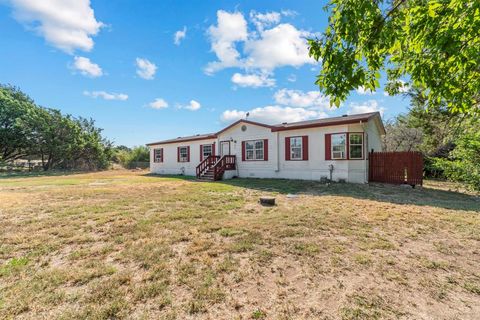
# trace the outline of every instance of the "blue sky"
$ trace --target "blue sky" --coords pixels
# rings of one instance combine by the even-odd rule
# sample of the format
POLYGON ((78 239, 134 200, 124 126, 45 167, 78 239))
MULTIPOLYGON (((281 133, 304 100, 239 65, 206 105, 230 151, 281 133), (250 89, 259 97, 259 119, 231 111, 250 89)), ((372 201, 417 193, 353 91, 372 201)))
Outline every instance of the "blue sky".
POLYGON ((191 134, 214 132, 241 117, 249 110, 251 120, 275 123, 378 110, 388 119, 406 110, 409 102, 401 97, 389 97, 380 89, 373 94, 355 90, 339 109, 330 109, 328 99, 320 95, 314 81, 320 65, 308 58, 305 38, 320 34, 324 30, 327 20, 322 1, 193 1, 186 2, 168 1, 9 0, 0 0, 0 83, 18 86, 40 105, 59 109, 72 115, 93 118, 108 138, 118 144, 139 145, 158 140, 191 134))

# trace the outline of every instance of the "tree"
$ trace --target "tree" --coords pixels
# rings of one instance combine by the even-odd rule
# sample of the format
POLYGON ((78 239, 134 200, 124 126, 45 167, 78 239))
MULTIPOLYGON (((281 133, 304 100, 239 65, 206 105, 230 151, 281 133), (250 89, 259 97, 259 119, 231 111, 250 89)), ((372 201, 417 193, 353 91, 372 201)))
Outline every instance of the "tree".
POLYGON ((103 169, 107 168, 112 157, 113 151, 112 143, 101 135, 102 129, 96 127, 93 119, 80 118, 75 121, 80 129, 80 143, 78 143, 77 148, 72 155, 75 166, 79 160, 82 160, 89 169, 103 169))
POLYGON ((406 115, 398 115, 395 119, 386 122, 385 127, 387 133, 384 137, 383 146, 386 151, 420 151, 424 138, 424 136, 421 128, 410 127, 410 114, 406 115))
POLYGON ((473 116, 450 110, 445 102, 429 106, 429 102, 422 89, 414 87, 405 95, 410 97, 411 108, 409 113, 408 124, 409 128, 416 128, 422 131, 423 135, 422 144, 419 150, 430 156, 439 157, 447 157, 450 151, 455 148, 455 141, 467 130, 466 123, 475 119, 473 116))
POLYGON ((478 121, 473 121, 474 125, 469 121, 467 124, 463 134, 455 141, 455 148, 450 152, 446 158, 442 157, 430 158, 432 170, 436 170, 449 180, 463 182, 475 190, 480 190, 480 133, 478 130, 479 125, 478 121))
POLYGON ((31 145, 28 136, 27 129, 25 125, 32 113, 35 107, 33 101, 16 87, 0 85, 0 160, 7 161, 15 160, 28 154, 28 149, 31 145))
POLYGON ((96 127, 92 119, 77 118, 62 114, 59 110, 39 107, 26 95, 18 89, 13 87, 0 85, 0 161, 10 162, 20 158, 32 158, 41 159, 44 171, 55 168, 66 169, 103 169, 108 167, 111 156, 112 143, 102 137, 102 130, 96 127))
POLYGON ((329 13, 328 26, 320 39, 309 39, 310 55, 317 60, 322 62, 322 67, 316 83, 324 94, 331 97, 331 101, 338 106, 346 99, 350 91, 362 87, 374 91, 379 85, 382 70, 387 73, 387 83, 386 90, 391 94, 398 94, 405 85, 420 87, 430 107, 444 103, 450 112, 478 114, 480 98, 480 1, 456 0, 379 0, 375 1, 355 0, 331 0, 326 9, 329 13), (404 84, 405 79, 409 80, 404 84))
POLYGON ((387 135, 385 136, 384 145, 388 151, 408 151, 412 150, 421 151, 424 155, 424 174, 430 178, 441 178, 465 183, 472 188, 480 191, 480 131, 480 118, 467 114, 458 113, 452 114, 446 105, 429 106, 422 90, 411 89, 408 94, 411 98, 411 107, 408 113, 400 115, 386 124, 387 135))
POLYGON ((137 146, 132 149, 126 148, 128 147, 122 148, 121 146, 116 148, 115 155, 114 157, 116 161, 126 168, 130 168, 136 166, 138 162, 150 162, 150 151, 148 147, 144 146, 137 146))

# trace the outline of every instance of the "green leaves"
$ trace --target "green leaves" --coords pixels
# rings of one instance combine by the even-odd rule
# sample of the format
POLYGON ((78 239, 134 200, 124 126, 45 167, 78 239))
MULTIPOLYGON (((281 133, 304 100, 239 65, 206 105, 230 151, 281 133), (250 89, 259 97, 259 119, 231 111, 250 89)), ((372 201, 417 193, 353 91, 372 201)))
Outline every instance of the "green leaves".
MULTIPOLYGON (((477 114, 479 110, 480 94, 480 1, 444 0, 398 0, 394 1, 332 0, 326 8, 330 14, 328 26, 321 39, 309 40, 310 56, 322 63, 322 68, 316 82, 322 93, 331 97, 332 104, 338 105, 348 97, 350 91, 362 86, 374 90, 378 88, 381 72, 387 72, 388 82, 395 83, 402 79, 409 79, 410 84, 423 86, 429 104, 437 104, 443 100, 452 112, 457 112, 477 114)), ((399 94, 398 90, 391 90, 391 94, 399 94)))
POLYGON ((101 136, 101 129, 95 127, 93 120, 89 120, 81 118, 73 118, 69 115, 64 115, 58 110, 39 107, 26 95, 16 88, 0 85, 0 161, 11 161, 22 158, 37 159, 43 160, 44 169, 59 168, 82 168, 95 169, 107 167, 109 163, 111 144, 101 136))

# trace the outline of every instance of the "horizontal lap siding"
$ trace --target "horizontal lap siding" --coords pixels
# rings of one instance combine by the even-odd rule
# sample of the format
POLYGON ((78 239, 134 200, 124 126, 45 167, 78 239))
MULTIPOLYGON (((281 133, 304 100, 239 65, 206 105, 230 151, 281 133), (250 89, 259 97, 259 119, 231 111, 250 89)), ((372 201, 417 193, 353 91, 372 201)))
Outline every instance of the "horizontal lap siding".
POLYGON ((200 162, 200 145, 213 144, 216 140, 209 139, 207 140, 201 140, 167 144, 161 145, 150 145, 151 153, 150 171, 153 173, 162 174, 180 174, 183 168, 186 175, 195 175, 196 171, 196 167, 200 162), (178 162, 178 146, 189 146, 189 162, 178 162), (163 148, 163 156, 164 160, 163 163, 153 163, 153 149, 157 148, 163 148))
POLYGON ((275 177, 277 150, 276 133, 272 132, 269 128, 248 124, 241 123, 221 133, 218 137, 218 141, 231 141, 230 145, 232 154, 236 155, 238 172, 236 174, 242 177, 251 177, 264 178, 275 177), (252 140, 262 140, 264 143, 265 154, 264 152, 264 160, 256 160, 252 161, 246 159, 245 142, 252 140), (243 131, 241 129, 244 124, 247 130, 243 131))
MULTIPOLYGON (((343 179, 349 181, 349 170, 348 161, 333 161, 325 159, 325 138, 326 134, 340 132, 344 132, 348 130, 348 126, 337 126, 331 127, 314 128, 298 130, 284 131, 280 132, 279 140, 280 144, 280 159, 279 168, 281 170, 277 173, 277 177, 292 179, 318 180, 322 177, 330 177, 329 165, 333 164, 335 168, 332 176, 334 180, 343 179), (290 137, 302 137, 303 153, 303 160, 298 160, 294 161, 290 160, 286 148, 290 149, 288 145, 290 137)), ((365 178, 363 180, 358 182, 365 182, 365 178)))

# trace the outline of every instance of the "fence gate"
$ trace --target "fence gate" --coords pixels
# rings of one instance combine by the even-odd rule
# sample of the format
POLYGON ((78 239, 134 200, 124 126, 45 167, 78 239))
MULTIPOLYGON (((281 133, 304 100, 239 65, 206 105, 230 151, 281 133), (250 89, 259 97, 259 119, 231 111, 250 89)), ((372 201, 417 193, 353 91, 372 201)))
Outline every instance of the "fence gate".
POLYGON ((423 181, 423 155, 419 152, 369 152, 369 182, 377 182, 397 184, 422 185, 423 181))

